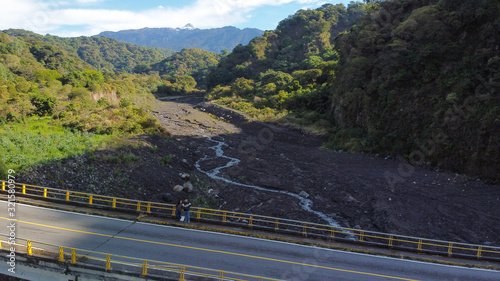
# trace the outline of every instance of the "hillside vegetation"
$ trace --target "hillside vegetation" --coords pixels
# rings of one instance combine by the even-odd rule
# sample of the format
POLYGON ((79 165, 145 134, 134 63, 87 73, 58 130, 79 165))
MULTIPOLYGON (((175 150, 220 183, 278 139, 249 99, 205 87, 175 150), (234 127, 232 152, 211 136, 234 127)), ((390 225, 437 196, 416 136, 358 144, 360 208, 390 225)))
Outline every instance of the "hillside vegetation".
POLYGON ((173 50, 159 48, 143 47, 124 42, 120 42, 116 39, 104 37, 85 37, 65 38, 49 35, 43 36, 29 31, 12 29, 3 31, 9 35, 21 38, 25 41, 32 43, 33 55, 44 61, 49 60, 61 54, 56 53, 63 51, 79 58, 92 66, 95 70, 104 71, 111 71, 132 72, 137 65, 142 64, 155 63, 175 53, 173 50))
MULTIPOLYGON (((147 109, 152 107, 154 97, 151 93, 165 83, 159 75, 133 74, 124 72, 98 71, 99 62, 95 67, 79 58, 78 50, 69 48, 75 39, 56 38, 57 43, 48 43, 35 36, 9 35, 0 31, 0 167, 18 170, 40 163, 81 153, 105 145, 109 141, 119 139, 132 134, 167 134, 163 128, 154 117, 147 113, 147 109)), ((121 42, 116 45, 103 39, 95 44, 109 43, 108 51, 119 49, 124 46, 121 42)), ((104 53, 113 69, 121 69, 123 60, 111 60, 104 53)), ((134 50, 138 52, 135 57, 137 60, 146 53, 134 50)), ((136 62, 129 57, 129 67, 136 62)), ((160 56, 157 52, 151 53, 160 56)))
POLYGON ((429 164, 451 168, 455 171, 499 178, 500 158, 500 96, 499 90, 500 74, 500 2, 494 0, 430 1, 390 1, 378 3, 369 7, 369 15, 361 19, 351 31, 338 37, 336 41, 336 46, 340 56, 336 78, 328 92, 331 99, 330 116, 333 123, 338 129, 334 142, 340 145, 348 143, 348 148, 403 155, 415 164, 429 164))
POLYGON ((416 165, 431 165, 449 168, 462 173, 469 173, 499 179, 500 107, 498 90, 500 62, 500 2, 493 0, 436 1, 395 0, 391 1, 375 1, 371 4, 352 3, 349 7, 327 4, 316 10, 302 10, 282 21, 277 29, 252 40, 248 46, 237 46, 209 77, 209 98, 234 108, 242 110, 264 120, 275 120, 311 127, 332 136, 326 147, 357 152, 362 151, 400 156, 416 165))

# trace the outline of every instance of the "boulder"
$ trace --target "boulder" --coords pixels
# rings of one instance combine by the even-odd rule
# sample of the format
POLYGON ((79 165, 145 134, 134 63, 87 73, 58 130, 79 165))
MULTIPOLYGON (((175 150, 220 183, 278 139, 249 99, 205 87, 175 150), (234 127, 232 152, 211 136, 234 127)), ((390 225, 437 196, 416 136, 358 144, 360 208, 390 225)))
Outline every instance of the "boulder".
POLYGON ((186 192, 193 192, 194 188, 194 187, 190 181, 188 181, 184 183, 183 187, 186 192))
POLYGON ((184 186, 178 185, 177 185, 172 189, 176 192, 181 192, 184 188, 184 186))
POLYGON ((181 173, 180 178, 181 176, 181 179, 185 181, 189 181, 190 179, 190 175, 187 173, 181 173))
POLYGON ((306 192, 305 191, 301 191, 299 194, 299 196, 300 196, 307 199, 307 197, 308 199, 310 195, 306 192))

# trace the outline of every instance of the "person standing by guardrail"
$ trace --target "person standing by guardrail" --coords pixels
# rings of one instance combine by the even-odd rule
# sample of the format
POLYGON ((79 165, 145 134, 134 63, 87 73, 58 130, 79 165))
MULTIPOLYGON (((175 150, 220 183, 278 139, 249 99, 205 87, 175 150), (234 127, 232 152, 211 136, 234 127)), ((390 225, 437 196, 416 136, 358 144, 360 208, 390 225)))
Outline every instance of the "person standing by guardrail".
POLYGON ((175 218, 178 220, 182 219, 181 218, 181 215, 183 207, 182 208, 183 201, 181 200, 179 200, 176 204, 175 218))
POLYGON ((184 221, 188 223, 190 222, 190 210, 191 204, 188 199, 185 199, 183 204, 182 205, 184 211, 184 215, 185 217, 184 221))

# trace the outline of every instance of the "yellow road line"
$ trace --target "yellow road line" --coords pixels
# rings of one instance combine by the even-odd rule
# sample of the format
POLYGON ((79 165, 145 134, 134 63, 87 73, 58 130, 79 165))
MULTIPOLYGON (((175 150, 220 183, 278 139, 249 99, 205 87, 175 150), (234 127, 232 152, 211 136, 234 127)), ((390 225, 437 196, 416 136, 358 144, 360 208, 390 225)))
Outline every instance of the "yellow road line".
MULTIPOLYGON (((270 261, 303 266, 324 269, 343 272, 365 275, 386 278, 399 280, 412 281, 419 281, 419 280, 385 275, 351 270, 330 267, 311 264, 297 262, 277 259, 263 257, 230 252, 196 247, 173 244, 139 239, 120 236, 116 236, 105 234, 91 232, 72 229, 54 226, 31 222, 19 220, 18 219, 17 223, 23 223, 38 226, 67 231, 87 234, 106 237, 113 237, 118 239, 154 244, 189 249, 208 252, 224 254, 270 261)), ((8 218, 0 217, 0 219, 8 220, 8 218)))

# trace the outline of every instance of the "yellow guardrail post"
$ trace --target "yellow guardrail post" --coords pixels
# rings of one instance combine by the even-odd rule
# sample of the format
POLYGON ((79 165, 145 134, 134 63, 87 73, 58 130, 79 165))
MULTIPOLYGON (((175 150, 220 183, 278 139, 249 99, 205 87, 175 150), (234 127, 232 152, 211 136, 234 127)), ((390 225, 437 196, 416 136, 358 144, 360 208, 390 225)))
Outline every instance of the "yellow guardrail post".
POLYGON ((224 224, 227 220, 227 211, 223 211, 223 215, 222 222, 224 222, 224 224))
POLYGON ((112 255, 108 254, 106 256, 106 270, 111 270, 111 256, 112 255))
POLYGON ((142 275, 145 276, 147 276, 147 269, 148 265, 147 264, 147 260, 144 260, 143 265, 142 275))
POLYGON ((72 264, 76 264, 76 253, 75 249, 71 249, 71 262, 72 264))
POLYGON ((44 188, 43 197, 46 198, 47 196, 47 190, 48 189, 44 188))
POLYGON ((140 211, 141 209, 141 202, 137 202, 137 211, 140 211))
POLYGON ((149 201, 147 204, 147 213, 151 213, 151 204, 149 201))
POLYGON ((59 259, 57 259, 61 262, 64 262, 64 248, 60 246, 59 249, 59 259))
POLYGON ((203 210, 199 209, 195 212, 197 212, 197 219, 200 220, 201 219, 201 215, 202 211, 203 210))
POLYGON ((253 225, 253 216, 250 216, 249 221, 249 225, 248 223, 249 227, 251 227, 252 229, 253 225))
POLYGON ((176 210, 176 206, 174 206, 176 205, 172 206, 172 216, 175 216, 176 210))
POLYGON ((331 238, 335 238, 335 228, 333 227, 331 227, 330 236, 331 238))
POLYGON ((448 248, 448 255, 452 255, 453 242, 452 244, 450 241, 448 248))
POLYGON ((364 242, 364 232, 363 231, 359 231, 360 242, 364 242))
POLYGON ((89 195, 89 204, 92 205, 93 203, 93 195, 89 195))
POLYGON ((477 258, 481 258, 481 254, 482 248, 480 245, 477 250, 477 258))
POLYGON ((116 197, 113 197, 112 202, 112 208, 116 208, 116 197))
POLYGON ((222 281, 224 280, 224 272, 223 271, 219 271, 219 280, 222 281))
POLYGON ((27 240, 27 253, 28 255, 32 255, 32 245, 31 240, 27 240))
POLYGON ((275 229, 276 231, 279 230, 279 220, 278 218, 275 222, 275 229))
POLYGON ((69 201, 70 197, 70 191, 66 191, 66 201, 69 201))
POLYGON ((26 186, 24 185, 22 185, 22 194, 26 194, 26 186))
POLYGON ((181 268, 181 273, 179 281, 185 281, 185 273, 186 269, 184 265, 182 265, 181 268))
POLYGON ((418 250, 422 250, 422 239, 419 239, 418 246, 418 250))
POLYGON ((392 247, 393 247, 393 238, 394 240, 393 235, 390 235, 389 240, 389 246, 392 247))
POLYGON ((305 224, 304 223, 303 228, 302 234, 306 237, 307 237, 307 224, 305 224))
POLYGON ((5 191, 5 182, 2 182, 2 191, 5 191))

